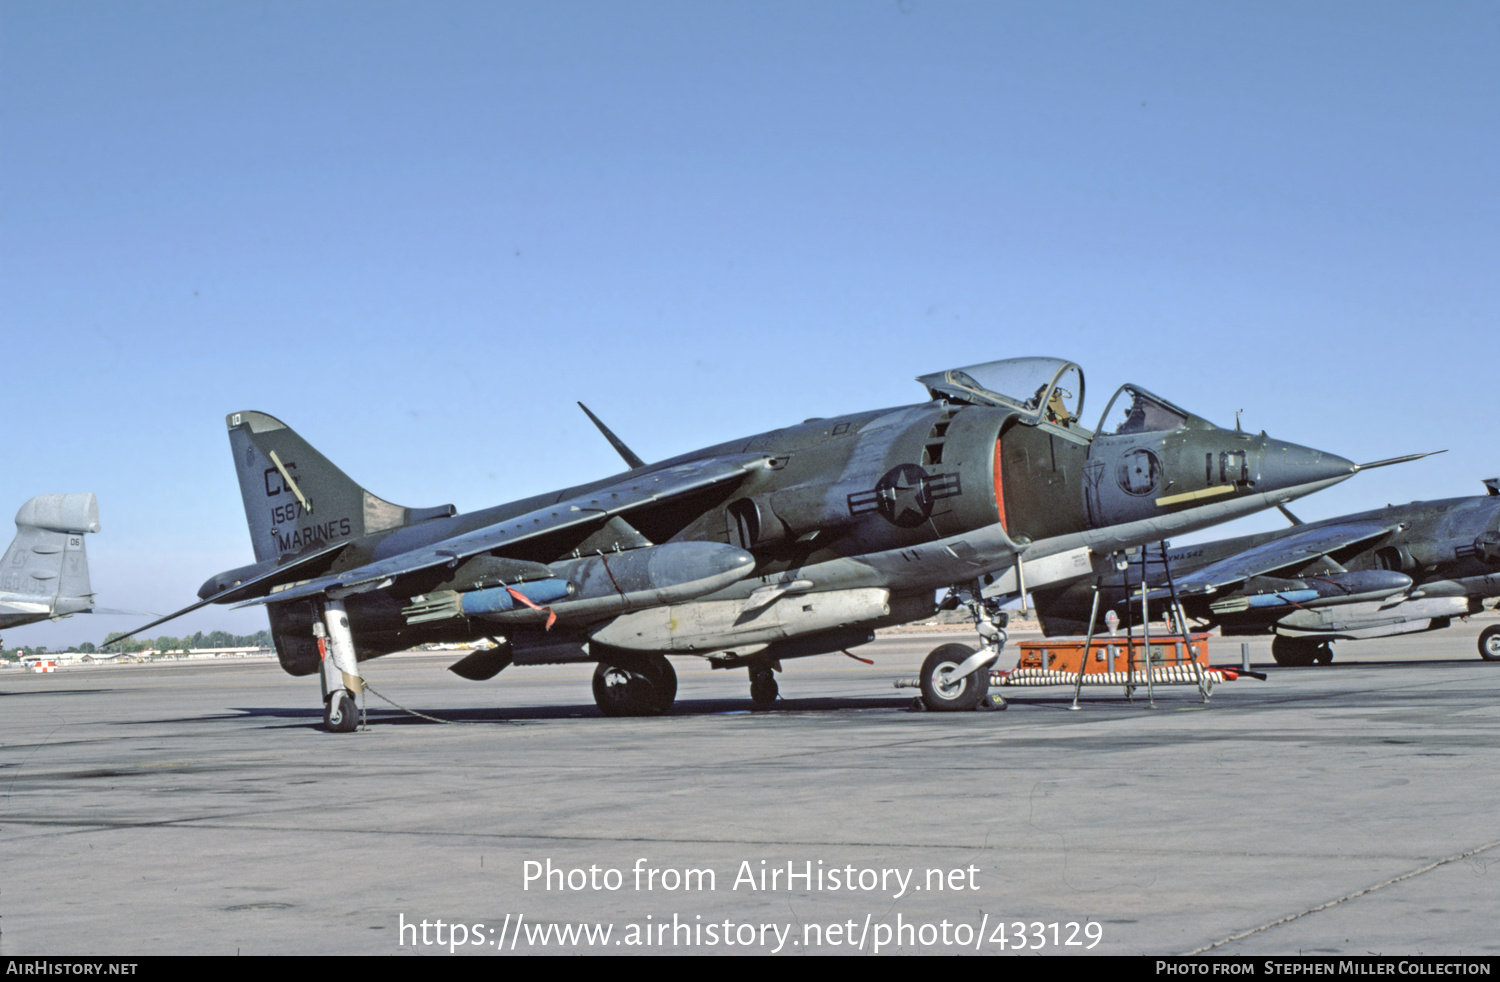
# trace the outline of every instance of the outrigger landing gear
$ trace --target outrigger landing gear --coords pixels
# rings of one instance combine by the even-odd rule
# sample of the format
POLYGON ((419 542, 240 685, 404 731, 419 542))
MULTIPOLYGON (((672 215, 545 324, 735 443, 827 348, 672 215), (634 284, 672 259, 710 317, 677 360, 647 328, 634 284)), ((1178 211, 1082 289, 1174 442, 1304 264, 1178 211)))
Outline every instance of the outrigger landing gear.
POLYGON ((593 691, 597 705, 607 717, 662 715, 670 711, 677 691, 677 680, 675 671, 665 656, 654 654, 638 658, 620 659, 599 663, 593 676, 593 691))
POLYGON ((323 619, 314 623, 313 631, 321 657, 321 681, 325 708, 324 728, 331 732, 352 732, 358 728, 359 720, 355 696, 364 690, 364 682, 359 673, 356 654, 347 614, 341 600, 326 600, 323 605, 323 619))
POLYGON ((779 694, 779 687, 770 664, 762 663, 752 663, 749 667, 750 691, 752 703, 758 707, 768 707, 774 704, 779 694))
POLYGON ((1009 617, 1000 608, 1000 600, 981 596, 979 585, 951 590, 940 605, 940 609, 952 609, 961 603, 968 608, 981 639, 978 651, 967 645, 953 643, 942 645, 932 651, 924 661, 919 679, 923 703, 929 711, 964 711, 978 708, 988 693, 990 668, 997 662, 1007 640, 1005 629, 1009 617))

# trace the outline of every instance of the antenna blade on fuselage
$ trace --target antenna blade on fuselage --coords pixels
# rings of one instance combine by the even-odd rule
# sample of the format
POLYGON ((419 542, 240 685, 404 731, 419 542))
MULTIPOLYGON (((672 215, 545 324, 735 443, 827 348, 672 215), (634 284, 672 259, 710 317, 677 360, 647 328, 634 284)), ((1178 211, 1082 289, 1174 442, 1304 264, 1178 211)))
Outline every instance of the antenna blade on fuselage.
POLYGON ((578 405, 632 469, 638 469, 646 466, 645 462, 625 445, 607 426, 579 400, 578 405))

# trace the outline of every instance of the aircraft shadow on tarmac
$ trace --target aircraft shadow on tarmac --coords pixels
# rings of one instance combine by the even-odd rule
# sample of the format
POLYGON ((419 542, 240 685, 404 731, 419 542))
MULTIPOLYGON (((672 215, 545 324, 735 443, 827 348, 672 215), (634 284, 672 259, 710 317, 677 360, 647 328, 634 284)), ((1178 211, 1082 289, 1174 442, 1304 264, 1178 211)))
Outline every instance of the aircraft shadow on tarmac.
POLYGON ((116 690, 101 688, 78 688, 76 689, 20 689, 0 690, 0 697, 23 696, 63 696, 108 694, 116 690))
MULTIPOLYGON (((571 705, 520 707, 480 707, 448 708, 424 706, 414 708, 432 719, 421 717, 386 706, 369 706, 367 718, 371 725, 442 725, 449 722, 473 724, 582 719, 606 719, 603 713, 592 703, 571 705)), ((681 717, 736 715, 774 716, 779 714, 867 710, 905 711, 911 707, 912 696, 866 698, 816 698, 781 700, 767 708, 753 708, 745 699, 701 700, 679 700, 665 716, 626 718, 635 721, 681 717)), ((322 728, 323 710, 300 707, 234 707, 231 711, 200 716, 137 721, 129 723, 165 723, 260 718, 268 721, 283 720, 282 726, 322 728)))
MULTIPOLYGON (((448 722, 470 724, 606 718, 595 705, 587 703, 548 706, 448 708, 425 706, 416 709, 432 720, 372 700, 367 710, 368 723, 383 725, 442 725, 448 722)), ((756 708, 743 698, 678 700, 667 715, 655 717, 630 717, 640 720, 733 715, 833 714, 855 710, 911 711, 914 699, 911 695, 871 697, 813 698, 779 699, 772 707, 756 708)), ((229 712, 125 722, 120 725, 202 722, 213 720, 265 719, 269 729, 280 719, 286 727, 322 728, 323 710, 304 707, 233 707, 229 712)), ((1319 677, 1330 672, 1368 672, 1411 667, 1474 666, 1477 660, 1465 658, 1423 660, 1346 661, 1324 666, 1297 668, 1257 664, 1253 668, 1279 676, 1319 677)), ((1067 687, 1027 688, 1010 691, 993 687, 989 692, 1033 709, 1067 707, 1073 698, 1067 687)), ((1132 702, 1116 691, 1085 691, 1083 705, 1101 708, 1140 706, 1147 698, 1145 686, 1139 686, 1132 702)), ((1200 705, 1192 686, 1161 686, 1156 697, 1200 705)), ((1279 691, 1278 698, 1296 697, 1329 698, 1327 691, 1279 691)), ((105 689, 55 690, 47 694, 96 694, 110 691, 105 689)), ((1259 694, 1252 679, 1234 683, 1247 689, 1246 694, 1259 694)), ((27 694, 12 691, 1 695, 27 694)))

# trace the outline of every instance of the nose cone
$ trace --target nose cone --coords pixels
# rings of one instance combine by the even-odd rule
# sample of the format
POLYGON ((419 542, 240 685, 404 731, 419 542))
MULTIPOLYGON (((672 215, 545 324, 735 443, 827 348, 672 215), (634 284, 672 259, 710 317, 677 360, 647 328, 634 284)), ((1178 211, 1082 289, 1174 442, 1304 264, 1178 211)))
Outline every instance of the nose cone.
POLYGON ((1286 501, 1342 482, 1352 476, 1359 469, 1354 462, 1334 454, 1266 437, 1264 444, 1259 475, 1255 490, 1286 501))

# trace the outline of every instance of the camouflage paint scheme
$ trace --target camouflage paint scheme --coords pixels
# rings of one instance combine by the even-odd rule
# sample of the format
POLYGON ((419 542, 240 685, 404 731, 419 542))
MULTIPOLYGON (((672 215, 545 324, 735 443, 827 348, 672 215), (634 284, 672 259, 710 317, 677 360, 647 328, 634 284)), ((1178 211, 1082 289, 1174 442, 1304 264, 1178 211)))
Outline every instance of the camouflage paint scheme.
MULTIPOLYGON (((1172 579, 1186 614, 1229 635, 1274 634, 1273 654, 1280 665, 1307 665, 1332 661, 1331 641, 1392 636, 1446 628, 1453 618, 1480 612, 1486 599, 1500 596, 1500 479, 1488 479, 1484 496, 1407 503, 1285 529, 1167 550, 1172 579)), ((1095 580, 1103 580, 1101 609, 1113 609, 1130 623, 1139 623, 1139 558, 1122 577, 1136 593, 1135 603, 1128 603, 1121 573, 1101 562, 1090 579, 1037 591, 1035 598, 1044 630, 1050 634, 1086 632, 1095 580)), ((1170 600, 1166 571, 1160 549, 1148 550, 1146 577, 1153 592, 1149 600, 1151 616, 1162 616, 1170 600)), ((1500 626, 1484 631, 1478 646, 1485 659, 1500 659, 1500 626)))
POLYGON ((1077 364, 1029 357, 922 376, 931 399, 914 405, 812 420, 646 465, 599 423, 632 469, 596 482, 460 515, 450 506, 414 510, 386 502, 360 487, 285 424, 257 411, 230 414, 227 422, 257 562, 205 582, 198 602, 266 604, 282 666, 294 676, 320 671, 320 629, 332 602, 343 605, 359 661, 424 643, 497 639, 499 648, 466 658, 453 669, 468 678, 489 678, 509 665, 594 660, 625 674, 596 680, 595 697, 610 711, 600 685, 653 679, 660 699, 626 700, 624 712, 663 712, 676 688, 665 654, 693 654, 718 667, 747 666, 762 688, 784 658, 838 651, 868 641, 876 628, 932 615, 938 588, 1001 592, 1024 576, 1029 587, 1087 574, 1091 557, 1238 517, 1343 481, 1359 468, 1343 458, 1258 435, 1223 429, 1130 385, 1115 395, 1124 419, 1104 434, 1080 427, 1084 377, 1077 364))

